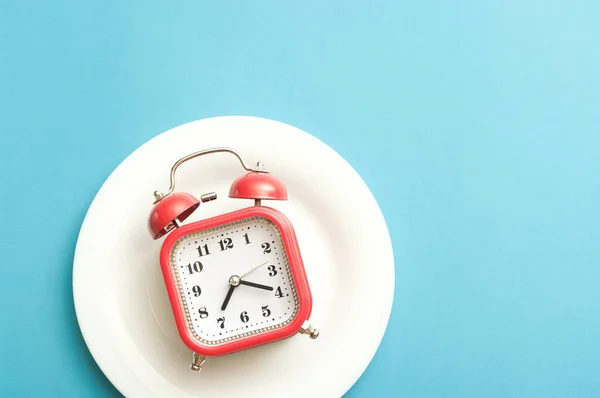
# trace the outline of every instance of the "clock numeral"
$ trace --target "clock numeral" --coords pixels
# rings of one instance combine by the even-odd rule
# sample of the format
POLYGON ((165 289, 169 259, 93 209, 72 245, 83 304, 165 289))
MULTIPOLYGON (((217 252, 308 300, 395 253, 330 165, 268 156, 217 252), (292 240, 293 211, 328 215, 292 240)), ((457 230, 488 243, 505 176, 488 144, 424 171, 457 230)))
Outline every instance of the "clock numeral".
POLYGON ((201 262, 199 261, 197 261, 192 264, 191 263, 187 265, 189 272, 190 275, 194 273, 198 273, 202 271, 203 270, 203 266, 201 262))
POLYGON ((264 254, 271 253, 271 247, 269 243, 267 242, 266 242, 262 244, 261 247, 263 250, 263 252, 264 254))
POLYGON ((201 294, 201 289, 198 285, 194 285, 192 289, 193 292, 195 297, 199 297, 201 294))
POLYGON ((199 253, 199 257, 200 257, 211 254, 210 253, 207 244, 205 244, 197 247, 197 249, 199 253))
POLYGON ((277 271, 275 265, 269 265, 268 268, 269 272, 269 276, 271 276, 272 277, 277 275, 277 271))
POLYGON ((221 317, 217 319, 217 322, 222 330, 223 329, 225 328, 225 317, 221 317))
POLYGON ((268 309, 268 305, 266 306, 262 306, 261 309, 262 309, 262 313, 263 317, 269 317, 271 315, 271 311, 272 310, 268 309))
POLYGON ((284 296, 280 285, 276 290, 275 295, 276 296, 279 298, 283 298, 284 296))
POLYGON ((246 243, 246 244, 250 244, 251 243, 248 236, 248 233, 247 233, 243 235, 245 239, 246 243))
POLYGON ((221 240, 218 242, 222 251, 232 248, 233 248, 233 242, 231 238, 226 238, 222 240, 221 240))
POLYGON ((209 314, 208 313, 206 307, 202 307, 200 308, 199 309, 199 315, 201 319, 203 319, 207 318, 209 314))
POLYGON ((240 314, 240 318, 242 322, 247 323, 249 321, 249 317, 246 311, 244 311, 240 314))

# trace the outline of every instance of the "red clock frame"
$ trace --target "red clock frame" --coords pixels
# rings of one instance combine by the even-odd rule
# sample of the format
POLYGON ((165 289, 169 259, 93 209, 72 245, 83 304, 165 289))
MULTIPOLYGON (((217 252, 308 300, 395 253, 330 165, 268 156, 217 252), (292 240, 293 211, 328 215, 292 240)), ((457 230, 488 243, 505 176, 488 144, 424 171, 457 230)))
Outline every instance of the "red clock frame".
POLYGON ((227 354, 283 339, 290 337, 297 333, 303 324, 310 316, 312 309, 312 297, 294 230, 290 221, 278 210, 264 206, 253 206, 189 224, 176 229, 168 235, 161 248, 160 257, 161 267, 180 337, 189 348, 200 355, 213 356, 218 356, 227 354), (173 246, 178 239, 185 235, 255 216, 263 217, 272 221, 280 231, 294 283, 296 287, 299 308, 295 318, 288 324, 280 328, 216 345, 207 345, 199 341, 192 335, 187 323, 170 263, 170 253, 173 246))

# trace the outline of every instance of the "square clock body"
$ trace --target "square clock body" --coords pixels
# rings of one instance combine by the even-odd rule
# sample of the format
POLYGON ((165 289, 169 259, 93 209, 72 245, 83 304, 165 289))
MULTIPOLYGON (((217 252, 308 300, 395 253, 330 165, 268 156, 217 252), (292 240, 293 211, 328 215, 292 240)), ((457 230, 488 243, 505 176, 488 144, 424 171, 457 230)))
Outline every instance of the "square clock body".
POLYGON ((185 344, 197 354, 209 356, 218 356, 289 337, 297 333, 310 315, 312 307, 312 299, 293 227, 288 219, 277 210, 263 206, 254 206, 186 225, 175 229, 163 243, 160 256, 161 267, 179 333, 185 344))

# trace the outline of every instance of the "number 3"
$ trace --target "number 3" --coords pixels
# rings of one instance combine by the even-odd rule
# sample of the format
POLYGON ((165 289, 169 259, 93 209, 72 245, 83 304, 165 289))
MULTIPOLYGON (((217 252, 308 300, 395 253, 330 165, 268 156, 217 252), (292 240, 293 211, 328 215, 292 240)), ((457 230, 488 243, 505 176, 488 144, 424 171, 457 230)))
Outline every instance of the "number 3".
POLYGON ((269 265, 268 268, 269 272, 269 276, 271 276, 272 277, 277 275, 277 273, 275 265, 269 265))

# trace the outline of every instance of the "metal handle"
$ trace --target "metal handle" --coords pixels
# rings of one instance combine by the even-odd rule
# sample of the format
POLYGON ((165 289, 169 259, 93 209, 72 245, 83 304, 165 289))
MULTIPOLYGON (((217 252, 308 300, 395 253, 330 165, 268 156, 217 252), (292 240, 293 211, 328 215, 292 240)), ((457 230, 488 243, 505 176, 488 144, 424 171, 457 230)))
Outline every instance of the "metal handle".
POLYGON ((257 164, 257 168, 252 168, 248 167, 239 154, 234 150, 230 148, 224 147, 219 147, 215 148, 212 148, 192 153, 181 158, 172 166, 170 174, 170 185, 169 189, 165 195, 157 191, 153 192, 157 201, 170 194, 174 191, 175 187, 175 173, 178 167, 184 163, 190 160, 201 156, 215 153, 226 152, 235 155, 240 162, 243 168, 248 171, 253 171, 258 172, 263 171, 261 163, 257 164))

